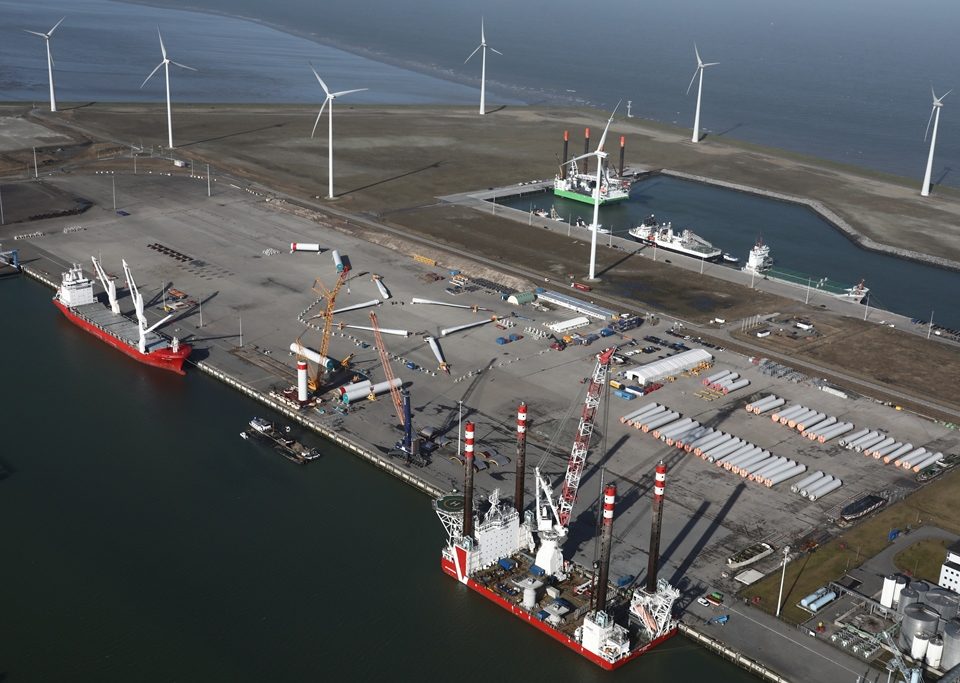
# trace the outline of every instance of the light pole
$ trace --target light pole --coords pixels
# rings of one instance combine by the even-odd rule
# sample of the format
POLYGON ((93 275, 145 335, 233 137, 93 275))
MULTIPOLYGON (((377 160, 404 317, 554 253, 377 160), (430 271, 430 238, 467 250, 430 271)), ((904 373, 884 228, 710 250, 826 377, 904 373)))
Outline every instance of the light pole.
POLYGON ((240 347, 243 347, 243 343, 242 322, 242 313, 238 311, 239 321, 239 343, 240 347))
POLYGON ((458 400, 458 446, 457 450, 458 456, 461 454, 461 448, 462 426, 462 400, 458 400))
POLYGON ((776 613, 776 617, 779 618, 780 616, 782 605, 783 591, 785 580, 785 573, 788 557, 790 550, 789 546, 785 546, 783 549, 783 557, 782 572, 776 613))

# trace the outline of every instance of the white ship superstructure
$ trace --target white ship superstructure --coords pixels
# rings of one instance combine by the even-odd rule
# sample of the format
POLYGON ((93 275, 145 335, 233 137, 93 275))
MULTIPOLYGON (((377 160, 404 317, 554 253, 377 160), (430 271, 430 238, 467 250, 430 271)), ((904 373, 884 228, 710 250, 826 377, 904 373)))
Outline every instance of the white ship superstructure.
POLYGON ((723 253, 721 249, 715 247, 709 242, 692 231, 687 229, 678 232, 674 231, 670 222, 660 224, 652 214, 638 226, 629 230, 629 234, 636 239, 666 250, 705 260, 714 260, 721 257, 723 253))

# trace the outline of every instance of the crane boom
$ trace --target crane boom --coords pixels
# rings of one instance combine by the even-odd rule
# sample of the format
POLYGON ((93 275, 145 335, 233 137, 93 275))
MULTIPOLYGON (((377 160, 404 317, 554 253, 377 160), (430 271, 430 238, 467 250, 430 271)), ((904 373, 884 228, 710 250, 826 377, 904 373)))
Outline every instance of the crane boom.
POLYGON ((371 321, 374 332, 377 350, 382 364, 386 380, 390 382, 390 392, 393 403, 400 422, 401 426, 406 426, 405 419, 400 391, 398 387, 394 386, 394 381, 395 377, 392 371, 388 354, 384 344, 376 314, 371 311, 370 316, 371 321))
POLYGON ((324 314, 324 322, 321 340, 320 351, 321 356, 328 357, 328 351, 331 337, 334 307, 337 295, 342 287, 345 283, 349 272, 345 270, 339 273, 337 283, 332 290, 327 290, 318 279, 315 281, 314 290, 326 297, 326 304, 324 314))
POLYGON ((568 526, 576 500, 594 428, 594 422, 603 391, 607 383, 606 378, 615 348, 611 347, 600 353, 589 384, 577 431, 569 458, 563 486, 558 504, 558 523, 565 532, 568 526))

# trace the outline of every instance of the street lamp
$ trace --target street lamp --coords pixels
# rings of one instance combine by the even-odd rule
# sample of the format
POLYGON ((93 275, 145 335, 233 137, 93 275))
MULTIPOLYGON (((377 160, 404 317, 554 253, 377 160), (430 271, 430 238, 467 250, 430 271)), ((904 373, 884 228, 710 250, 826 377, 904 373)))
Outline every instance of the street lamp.
POLYGON ((785 572, 790 549, 788 545, 783 548, 783 559, 781 580, 776 613, 776 617, 779 618, 781 611, 784 585, 785 581, 785 572))
POLYGON ((463 401, 458 399, 458 446, 457 450, 458 456, 461 455, 461 449, 462 427, 462 407, 463 401))

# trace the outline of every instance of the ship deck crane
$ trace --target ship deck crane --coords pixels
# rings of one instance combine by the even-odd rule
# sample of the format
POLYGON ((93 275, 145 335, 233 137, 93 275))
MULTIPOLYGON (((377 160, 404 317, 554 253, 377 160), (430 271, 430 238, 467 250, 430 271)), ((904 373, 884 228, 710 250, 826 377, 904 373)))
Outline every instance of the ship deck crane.
POLYGON ((611 347, 600 353, 589 383, 574 441, 568 461, 563 486, 559 498, 555 504, 550 486, 540 472, 540 468, 536 468, 536 506, 537 526, 541 543, 536 555, 536 564, 548 574, 554 575, 562 569, 563 561, 560 546, 567 533, 590 446, 596 415, 604 389, 607 385, 607 376, 615 347, 611 347))
POLYGON ((377 349, 384 372, 386 380, 390 382, 390 395, 400 422, 401 426, 406 426, 406 421, 403 408, 403 404, 399 388, 394 385, 395 376, 392 371, 388 354, 381 333, 376 313, 371 311, 370 314, 371 323, 373 327, 377 349))

